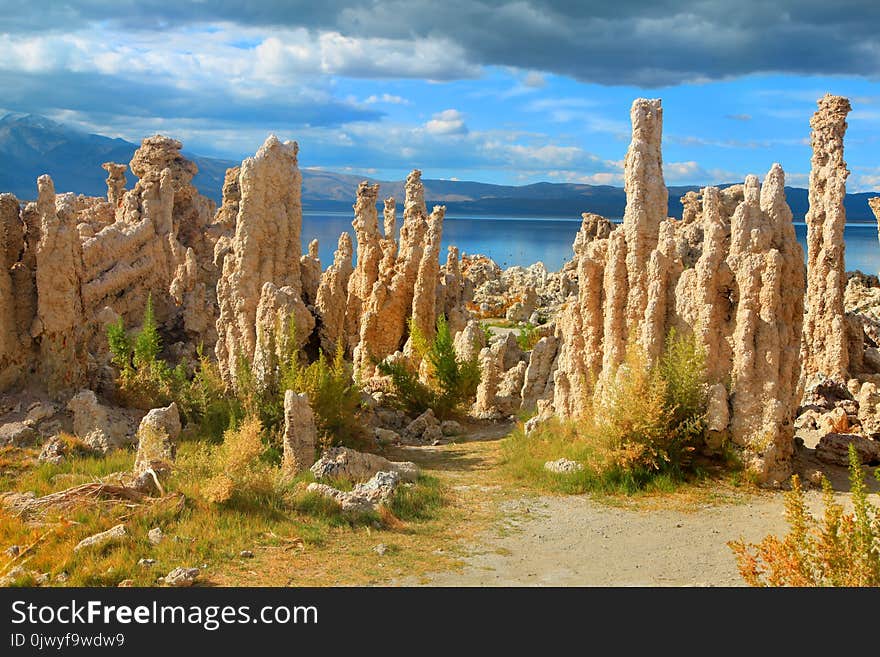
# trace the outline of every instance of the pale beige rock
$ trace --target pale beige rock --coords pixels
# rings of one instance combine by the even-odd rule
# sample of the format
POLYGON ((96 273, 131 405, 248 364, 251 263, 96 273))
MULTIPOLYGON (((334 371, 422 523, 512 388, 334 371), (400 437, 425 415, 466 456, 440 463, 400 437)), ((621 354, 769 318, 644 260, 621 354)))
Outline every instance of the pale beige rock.
POLYGON ((621 229, 625 237, 626 246, 627 294, 626 319, 628 327, 636 327, 642 320, 648 301, 648 265, 651 254, 657 244, 660 223, 667 218, 668 206, 668 192, 663 179, 661 147, 662 125, 662 109, 660 99, 647 99, 641 98, 634 101, 631 108, 632 138, 625 160, 624 169, 624 189, 628 197, 621 229))
POLYGON ((383 207, 383 238, 380 243, 383 251, 383 257, 396 258, 398 243, 396 209, 396 202, 393 196, 384 200, 383 207))
POLYGON ((732 397, 731 431, 734 442, 746 449, 748 466, 765 481, 782 481, 788 476, 793 448, 793 416, 799 400, 798 383, 800 376, 799 346, 803 314, 803 252, 796 240, 791 212, 785 201, 784 174, 778 165, 773 165, 760 191, 757 178, 750 176, 746 179, 744 199, 731 219, 731 246, 728 261, 733 272, 739 299, 735 313, 736 327, 733 334, 732 397))
POLYGON ((94 392, 89 390, 82 390, 67 402, 67 409, 73 413, 73 426, 74 434, 93 448, 105 452, 111 449, 130 445, 134 442, 135 432, 134 424, 130 415, 120 409, 109 407, 99 402, 94 392))
POLYGON ((446 210, 445 206, 435 206, 427 221, 427 228, 422 252, 413 289, 413 297, 411 313, 413 328, 421 333, 427 340, 431 340, 436 333, 437 309, 437 294, 439 282, 440 268, 439 258, 442 234, 442 225, 446 210))
POLYGON ((335 354, 338 346, 345 347, 345 324, 349 282, 353 271, 352 261, 353 249, 350 235, 345 231, 339 237, 337 250, 335 251, 333 264, 322 274, 319 288, 317 292, 315 306, 319 320, 318 333, 321 347, 326 354, 335 354))
POLYGON ((733 275, 726 258, 730 249, 730 217, 726 212, 719 190, 713 186, 701 190, 702 203, 696 223, 702 224, 704 237, 702 251, 693 268, 682 272, 676 291, 678 312, 689 326, 693 326, 693 333, 704 352, 708 381, 721 381, 727 376, 733 357, 730 338, 733 332, 734 312, 730 292, 733 288, 733 275))
POLYGON ((846 117, 852 107, 846 98, 827 94, 818 101, 818 109, 811 119, 811 145, 813 150, 809 189, 810 206, 806 216, 808 253, 806 314, 804 324, 803 372, 806 377, 819 373, 838 378, 846 378, 850 368, 850 360, 844 315, 845 268, 844 256, 845 246, 844 240, 846 180, 849 174, 843 156, 843 141, 847 125, 846 117))
POLYGON ((503 415, 509 415, 514 413, 519 410, 522 404, 522 391, 528 366, 527 361, 518 361, 514 366, 504 372, 498 387, 494 404, 495 408, 503 415))
POLYGON ((479 418, 490 418, 498 416, 500 412, 497 405, 498 390, 505 372, 503 365, 506 343, 502 340, 497 340, 481 350, 479 354, 479 363, 481 374, 481 378, 477 388, 476 400, 472 408, 472 414, 479 418))
POLYGON ((310 483, 306 490, 334 500, 338 503, 343 511, 357 513, 374 512, 382 505, 388 502, 400 483, 401 477, 397 472, 389 472, 384 471, 376 473, 367 483, 359 483, 350 491, 341 491, 325 484, 317 483, 310 483))
POLYGON ((241 359, 253 362, 257 343, 257 309, 265 283, 271 283, 278 288, 290 288, 290 294, 302 305, 299 255, 302 251, 300 237, 302 217, 301 202, 301 176, 297 164, 298 147, 295 142, 282 143, 273 135, 268 138, 255 155, 242 163, 239 179, 241 195, 235 229, 229 252, 223 259, 222 273, 217 285, 219 316, 216 324, 218 337, 215 350, 223 379, 228 384, 235 385, 235 370, 241 359))
POLYGON ((315 461, 315 451, 317 443, 317 432, 312 411, 306 394, 298 394, 291 390, 286 390, 284 398, 284 410, 285 424, 283 440, 283 454, 282 469, 287 476, 295 476, 310 468, 315 461))
POLYGON ((857 395, 858 407, 858 417, 863 431, 872 436, 880 434, 880 390, 876 383, 868 381, 861 385, 857 395))
POLYGON ((4 390, 23 378, 31 356, 31 342, 29 331, 32 318, 19 318, 18 306, 29 302, 33 291, 30 285, 15 285, 19 282, 14 272, 19 271, 26 276, 28 284, 31 277, 21 260, 24 255, 26 227, 21 217, 19 200, 11 194, 0 194, 0 390, 4 390))
POLYGON ((151 468, 154 461, 161 461, 167 464, 173 461, 176 455, 176 443, 181 431, 181 424, 179 412, 176 403, 172 402, 169 406, 151 409, 140 422, 137 433, 138 446, 133 471, 136 476, 141 476, 151 468))
POLYGON ((478 357, 481 349, 486 346, 486 337, 479 320, 471 319, 462 330, 454 336, 454 348, 457 358, 464 361, 469 361, 478 357))
POLYGON ((554 376, 553 407, 561 417, 577 417, 589 408, 590 398, 616 376, 627 352, 629 339, 634 336, 648 364, 656 362, 672 329, 680 335, 694 334, 707 356, 713 434, 728 434, 743 451, 748 466, 761 481, 783 481, 788 474, 793 447, 793 417, 798 404, 799 356, 803 306, 803 253, 796 240, 791 213, 785 201, 783 170, 774 164, 762 187, 753 175, 744 184, 721 192, 711 187, 685 196, 685 219, 666 219, 666 192, 662 182, 659 103, 637 100, 633 107, 633 141, 626 160, 627 212, 623 227, 601 238, 586 221, 574 245, 578 296, 569 299, 559 315, 556 328, 559 347, 554 376))
MULTIPOLYGON (((354 229, 357 243, 356 266, 349 279, 346 305, 345 330, 347 350, 351 353, 360 341, 360 327, 362 313, 379 275, 379 264, 383 257, 382 236, 379 231, 376 203, 378 198, 379 185, 371 185, 364 181, 358 187, 352 225, 354 229)), ((390 238, 393 243, 394 217, 393 198, 386 201, 386 214, 390 211, 390 238)))
MULTIPOLYGON (((411 314, 414 302, 414 290, 424 252, 425 237, 428 232, 428 220, 420 171, 415 170, 407 177, 404 217, 396 260, 392 266, 390 259, 392 249, 383 247, 383 258, 379 267, 379 276, 364 307, 360 329, 360 339, 354 355, 356 373, 362 381, 371 378, 375 370, 373 359, 380 360, 402 348, 407 330, 407 321, 411 314)), ((436 290, 432 288, 429 293, 433 296, 436 290)))
POLYGON ((279 288, 267 281, 263 286, 258 302, 255 322, 257 341, 252 360, 252 369, 258 388, 265 389, 277 382, 280 364, 293 356, 308 340, 315 326, 314 317, 302 301, 295 289, 289 286, 279 288))
POLYGON ((544 399, 551 398, 553 393, 552 382, 553 366, 557 352, 558 340, 555 336, 548 336, 540 339, 532 349, 524 376, 524 382, 520 395, 522 402, 522 409, 531 410, 536 407, 538 399, 544 399))
POLYGON ((126 182, 125 172, 128 167, 124 164, 109 162, 102 163, 102 168, 106 170, 108 174, 106 181, 107 185, 107 199, 113 208, 118 207, 124 195, 126 182))
POLYGON ((393 471, 400 475, 402 481, 415 482, 419 476, 419 467, 413 462, 393 462, 379 455, 361 452, 345 447, 334 447, 324 452, 318 460, 310 468, 317 480, 342 477, 355 482, 365 482, 381 471, 393 471))
POLYGON ((124 524, 118 524, 107 530, 83 539, 73 549, 74 553, 91 548, 100 549, 112 543, 117 542, 127 537, 128 533, 124 524))
POLYGON ((314 305, 316 301, 319 286, 321 282, 322 268, 321 262, 318 256, 319 250, 319 243, 317 239, 313 239, 309 244, 308 253, 301 256, 300 261, 300 267, 302 282, 302 297, 304 302, 308 305, 314 305))
POLYGON ((82 286, 83 274, 82 251, 75 227, 75 197, 71 194, 64 194, 56 198, 53 182, 49 176, 43 175, 38 180, 38 211, 41 218, 40 238, 36 250, 36 281, 38 296, 37 317, 31 330, 31 336, 40 340, 39 370, 41 379, 51 394, 60 396, 76 388, 83 380, 86 364, 82 286))
POLYGON ((725 385, 721 382, 713 384, 709 387, 706 417, 706 426, 707 430, 717 432, 726 431, 730 422, 730 412, 727 391, 725 385))
POLYGON ((434 414, 433 409, 428 409, 407 425, 402 434, 404 441, 408 443, 428 442, 430 437, 437 434, 442 435, 439 421, 434 414))
POLYGON ((458 248, 451 245, 448 248, 446 264, 441 270, 440 285, 438 296, 437 313, 444 315, 451 334, 454 337, 466 327, 472 316, 467 307, 473 296, 473 287, 467 284, 462 274, 458 248))
POLYGON ((234 234, 241 200, 241 189, 240 180, 241 166, 227 168, 222 189, 222 203, 214 218, 214 224, 219 232, 223 232, 230 237, 234 234))

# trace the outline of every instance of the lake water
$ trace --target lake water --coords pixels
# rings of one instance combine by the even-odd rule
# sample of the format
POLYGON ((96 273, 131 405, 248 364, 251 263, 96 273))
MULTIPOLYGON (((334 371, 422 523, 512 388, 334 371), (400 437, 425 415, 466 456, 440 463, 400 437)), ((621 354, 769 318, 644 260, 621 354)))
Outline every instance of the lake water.
MULTIPOLYGON (((480 253, 490 256, 502 267, 517 265, 526 266, 540 260, 551 270, 557 270, 572 257, 572 243, 580 225, 580 221, 551 218, 517 218, 484 216, 470 217, 447 216, 444 220, 441 261, 445 261, 447 245, 453 244, 466 253, 480 253)), ((349 231, 356 246, 351 225, 353 214, 338 212, 304 212, 303 217, 302 244, 304 248, 314 237, 319 239, 319 252, 323 268, 331 263, 339 235, 343 231, 349 231)), ((880 246, 876 224, 864 224, 848 223, 845 230, 847 271, 858 269, 866 273, 876 274, 880 268, 880 246)), ((797 236, 806 251, 806 226, 802 222, 795 224, 797 236)), ((403 220, 398 214, 398 223, 403 220)))

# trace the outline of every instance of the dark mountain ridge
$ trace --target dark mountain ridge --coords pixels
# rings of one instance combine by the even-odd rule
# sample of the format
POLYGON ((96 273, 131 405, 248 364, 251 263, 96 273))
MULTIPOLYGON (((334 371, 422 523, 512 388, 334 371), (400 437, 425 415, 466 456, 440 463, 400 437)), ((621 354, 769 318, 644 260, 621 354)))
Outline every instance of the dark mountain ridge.
MULTIPOLYGON (((8 191, 23 199, 32 199, 36 191, 36 178, 45 173, 51 174, 58 191, 72 191, 89 195, 103 195, 106 191, 101 163, 108 161, 128 163, 138 145, 122 139, 87 133, 38 115, 28 114, 8 114, 0 119, 0 191, 8 191)), ((622 216, 625 205, 625 190, 615 186, 541 182, 519 186, 500 185, 476 182, 424 179, 427 205, 445 204, 449 214, 578 218, 581 213, 587 211, 614 218, 622 216)), ((305 167, 303 171, 303 205, 306 210, 351 211, 357 187, 364 177, 305 167)), ((240 164, 234 161, 203 157, 184 151, 200 167, 194 183, 201 192, 219 203, 226 168, 240 164)), ((849 221, 874 221, 867 201, 878 193, 847 194, 845 204, 849 221)), ((796 219, 801 221, 808 208, 807 189, 786 187, 787 198, 796 219)), ((698 186, 671 186, 669 190, 671 215, 681 217, 681 206, 678 199, 688 191, 697 190, 698 186)), ((367 179, 380 184, 380 198, 391 196, 403 199, 403 181, 383 181, 367 179)))

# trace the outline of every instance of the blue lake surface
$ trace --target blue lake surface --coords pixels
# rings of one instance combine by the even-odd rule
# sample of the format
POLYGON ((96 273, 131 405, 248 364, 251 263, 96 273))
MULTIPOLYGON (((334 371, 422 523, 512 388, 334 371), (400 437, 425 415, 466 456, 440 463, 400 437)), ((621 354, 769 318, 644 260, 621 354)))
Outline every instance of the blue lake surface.
MULTIPOLYGON (((536 218, 519 218, 484 216, 471 217, 447 216, 444 221, 441 262, 445 261, 446 247, 453 244, 466 253, 480 253, 490 256, 502 267, 517 265, 526 266, 540 260, 551 270, 557 270, 572 257, 572 243, 580 225, 580 219, 536 218)), ((354 216, 350 213, 334 212, 303 212, 302 242, 304 250, 310 240, 319 238, 319 254, 324 268, 331 263, 340 233, 346 231, 350 233, 355 244, 351 222, 354 216)), ((845 230, 847 270, 858 270, 874 274, 880 270, 880 246, 876 224, 848 223, 845 230)), ((795 228, 799 240, 806 250, 806 225, 796 221, 795 228)), ((398 223, 403 217, 398 213, 398 223)))

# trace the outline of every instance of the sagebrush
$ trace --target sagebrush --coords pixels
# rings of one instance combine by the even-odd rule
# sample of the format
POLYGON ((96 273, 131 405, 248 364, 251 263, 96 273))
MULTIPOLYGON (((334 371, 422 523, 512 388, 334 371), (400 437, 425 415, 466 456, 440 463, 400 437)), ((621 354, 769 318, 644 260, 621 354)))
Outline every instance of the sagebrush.
POLYGON ((849 450, 850 489, 853 513, 845 513, 843 507, 834 498, 834 493, 827 478, 822 481, 824 511, 821 519, 814 517, 807 507, 805 495, 800 480, 796 475, 792 477, 792 489, 786 495, 786 517, 790 532, 783 538, 771 535, 766 537, 758 544, 748 544, 741 540, 728 543, 735 556, 739 572, 750 586, 795 586, 799 587, 828 586, 862 587, 880 585, 880 520, 877 507, 869 501, 867 488, 860 459, 851 444, 849 450))

